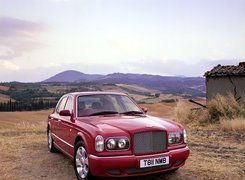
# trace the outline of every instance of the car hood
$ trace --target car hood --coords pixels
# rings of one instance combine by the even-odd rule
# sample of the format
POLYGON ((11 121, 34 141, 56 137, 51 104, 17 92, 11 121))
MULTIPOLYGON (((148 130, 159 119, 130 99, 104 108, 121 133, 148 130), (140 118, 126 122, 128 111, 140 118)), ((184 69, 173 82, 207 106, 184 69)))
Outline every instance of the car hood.
POLYGON ((129 116, 120 115, 116 116, 105 116, 107 117, 101 116, 92 118, 86 122, 98 128, 101 132, 108 133, 118 133, 123 132, 134 133, 142 131, 164 130, 173 131, 174 131, 182 129, 181 125, 175 122, 165 119, 155 117, 147 115, 141 116, 129 116))

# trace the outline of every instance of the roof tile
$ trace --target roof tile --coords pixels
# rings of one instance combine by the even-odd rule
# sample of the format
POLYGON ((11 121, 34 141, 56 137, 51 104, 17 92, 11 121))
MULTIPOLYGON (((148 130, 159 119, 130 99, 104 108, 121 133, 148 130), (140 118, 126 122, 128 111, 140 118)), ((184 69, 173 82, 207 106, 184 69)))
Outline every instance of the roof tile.
POLYGON ((207 77, 226 76, 245 76, 245 62, 240 62, 239 65, 236 66, 234 65, 221 66, 220 64, 216 66, 211 70, 206 72, 206 73, 203 75, 207 77))

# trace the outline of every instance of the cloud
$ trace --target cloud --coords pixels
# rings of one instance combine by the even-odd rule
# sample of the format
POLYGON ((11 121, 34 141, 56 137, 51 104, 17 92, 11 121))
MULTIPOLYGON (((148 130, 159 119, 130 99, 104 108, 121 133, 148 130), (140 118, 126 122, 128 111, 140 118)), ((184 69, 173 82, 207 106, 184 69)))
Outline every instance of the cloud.
POLYGON ((19 65, 18 67, 15 63, 8 61, 5 60, 0 63, 2 67, 6 69, 7 70, 9 70, 14 71, 19 70, 19 65))
POLYGON ((57 3, 65 3, 70 1, 72 0, 49 0, 50 2, 57 3))
POLYGON ((239 59, 235 60, 205 60, 194 63, 186 63, 185 61, 175 60, 168 60, 154 59, 148 58, 150 59, 143 59, 136 62, 135 61, 131 61, 125 62, 123 63, 122 67, 124 67, 124 72, 138 73, 155 74, 163 75, 178 76, 203 76, 206 71, 210 70, 215 66, 219 64, 224 65, 236 65, 241 61, 243 61, 239 59))
POLYGON ((28 21, 13 18, 7 17, 0 17, 0 60, 9 60, 22 56, 26 53, 30 52, 43 46, 44 46, 40 39, 40 35, 47 30, 47 26, 42 24, 35 23, 28 21))

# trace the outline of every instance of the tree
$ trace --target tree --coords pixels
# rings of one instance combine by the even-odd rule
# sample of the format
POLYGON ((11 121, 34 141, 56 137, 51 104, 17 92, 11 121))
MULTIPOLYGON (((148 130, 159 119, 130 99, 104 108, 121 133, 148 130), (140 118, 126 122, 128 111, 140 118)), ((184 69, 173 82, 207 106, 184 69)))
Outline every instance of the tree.
POLYGON ((160 93, 155 93, 155 97, 158 98, 160 97, 160 93))

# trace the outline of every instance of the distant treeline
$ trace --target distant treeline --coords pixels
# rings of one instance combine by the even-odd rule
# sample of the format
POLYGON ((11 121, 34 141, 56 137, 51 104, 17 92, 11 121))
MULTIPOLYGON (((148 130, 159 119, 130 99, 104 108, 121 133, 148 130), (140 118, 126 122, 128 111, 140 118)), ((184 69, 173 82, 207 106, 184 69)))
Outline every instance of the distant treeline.
POLYGON ((39 84, 19 83, 13 83, 9 86, 9 90, 7 91, 0 90, 0 93, 3 94, 7 95, 11 98, 9 99, 14 99, 14 101, 11 100, 7 102, 0 102, 0 112, 7 111, 33 111, 38 110, 47 109, 55 107, 55 106, 62 94, 48 92, 46 88, 42 88, 39 84))
POLYGON ((57 102, 53 101, 48 101, 38 100, 40 101, 35 101, 27 103, 28 102, 14 102, 10 101, 6 103, 0 103, 0 112, 7 111, 32 111, 46 109, 53 108, 55 107, 57 102))

